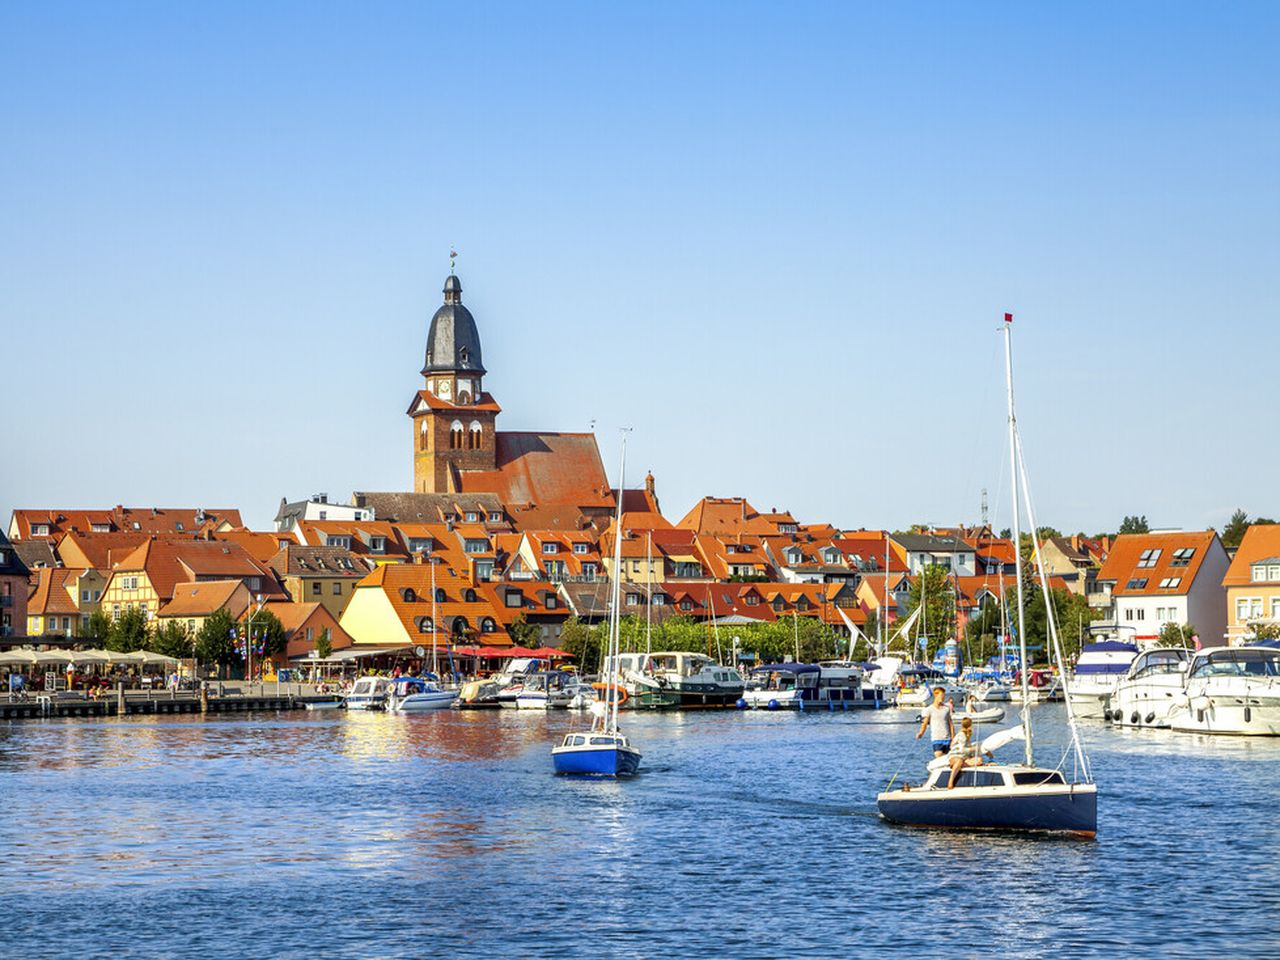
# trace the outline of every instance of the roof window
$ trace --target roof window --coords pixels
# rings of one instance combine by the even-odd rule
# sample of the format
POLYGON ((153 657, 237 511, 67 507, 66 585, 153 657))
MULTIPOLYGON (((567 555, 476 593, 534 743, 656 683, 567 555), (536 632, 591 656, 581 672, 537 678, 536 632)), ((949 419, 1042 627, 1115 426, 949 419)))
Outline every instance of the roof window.
POLYGON ((1140 568, 1153 568, 1157 563, 1163 551, 1159 548, 1150 548, 1142 552, 1137 567, 1140 568))
POLYGON ((1184 567, 1188 566, 1195 552, 1195 548, 1190 547, 1179 549, 1174 551, 1170 565, 1172 567, 1184 567))
POLYGON ((1180 586, 1182 578, 1180 577, 1168 577, 1161 580, 1159 585, 1160 589, 1175 589, 1180 586))
POLYGON ((1139 590, 1143 589, 1147 586, 1148 580, 1147 578, 1135 578, 1129 580, 1126 585, 1126 590, 1139 590))

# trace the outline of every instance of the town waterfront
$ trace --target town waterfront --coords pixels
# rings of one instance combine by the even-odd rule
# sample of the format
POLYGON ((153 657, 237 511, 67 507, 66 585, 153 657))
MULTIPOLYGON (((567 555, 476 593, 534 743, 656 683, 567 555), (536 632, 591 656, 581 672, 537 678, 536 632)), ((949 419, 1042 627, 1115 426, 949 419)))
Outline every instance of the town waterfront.
MULTIPOLYGON (((1280 835, 1273 814, 1280 742, 1084 727, 1101 795, 1097 841, 953 834, 889 827, 876 817, 875 794, 898 767, 917 778, 929 753, 902 711, 805 715, 735 711, 635 714, 624 726, 646 755, 642 775, 629 782, 586 782, 552 777, 549 747, 578 717, 511 710, 417 715, 286 713, 28 721, 0 727, 5 955, 440 956, 847 956, 870 955, 1175 957, 1280 955, 1280 933, 1269 919, 1280 902, 1280 835)), ((1036 706, 1038 760, 1056 764, 1066 741, 1062 705, 1036 706)))

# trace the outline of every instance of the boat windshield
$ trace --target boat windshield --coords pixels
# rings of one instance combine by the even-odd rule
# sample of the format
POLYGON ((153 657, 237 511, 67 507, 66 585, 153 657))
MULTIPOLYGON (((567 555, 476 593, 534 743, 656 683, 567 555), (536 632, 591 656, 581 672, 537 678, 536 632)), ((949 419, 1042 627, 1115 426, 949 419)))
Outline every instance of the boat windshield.
POLYGON ((1274 677, 1280 676, 1280 651, 1248 650, 1222 650, 1198 658, 1191 674, 1191 678, 1201 678, 1221 676, 1241 676, 1274 677))
POLYGON ((1029 772, 1017 772, 1012 775, 1016 785, 1029 786, 1048 784, 1061 784, 1065 782, 1061 774, 1056 771, 1033 771, 1029 772))
POLYGON ((1189 655, 1186 650, 1175 648, 1169 648, 1150 651, 1140 656, 1134 664, 1132 679, 1139 679, 1143 677, 1160 674, 1179 673, 1179 665, 1189 659, 1189 655))

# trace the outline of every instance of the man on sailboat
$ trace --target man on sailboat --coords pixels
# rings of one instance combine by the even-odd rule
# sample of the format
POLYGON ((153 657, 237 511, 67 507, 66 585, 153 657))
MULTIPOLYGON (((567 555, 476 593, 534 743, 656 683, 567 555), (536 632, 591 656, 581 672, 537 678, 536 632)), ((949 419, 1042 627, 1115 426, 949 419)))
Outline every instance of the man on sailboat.
POLYGON ((937 685, 933 691, 933 701, 922 710, 920 728, 915 739, 921 739, 926 729, 930 729, 932 745, 935 758, 940 757, 948 753, 954 733, 953 709, 950 703, 944 702, 945 688, 937 685))

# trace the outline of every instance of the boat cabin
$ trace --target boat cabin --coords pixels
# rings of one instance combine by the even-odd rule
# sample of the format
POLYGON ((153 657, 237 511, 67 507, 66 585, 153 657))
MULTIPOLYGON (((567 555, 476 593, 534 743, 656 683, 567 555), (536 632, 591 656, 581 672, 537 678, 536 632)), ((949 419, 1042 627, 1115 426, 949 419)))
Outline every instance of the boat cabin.
POLYGON ((1188 650, 1179 648, 1155 648, 1139 654, 1132 662, 1126 675, 1127 680, 1139 680, 1155 676, 1184 672, 1192 654, 1188 650))
POLYGON ((569 748, 576 747, 580 748, 599 747, 627 747, 627 738, 620 734, 596 733, 571 733, 564 736, 561 746, 569 748))
POLYGON ((1280 650, 1260 647, 1239 647, 1235 648, 1216 648, 1202 651, 1196 655, 1190 666, 1189 675, 1191 679, 1228 676, 1245 676, 1253 678, 1263 678, 1280 677, 1280 650))
MULTIPOLYGON (((993 787, 1028 787, 1066 784, 1062 774, 1056 770, 1034 769, 995 764, 984 766, 963 768, 958 777, 954 788, 993 787)), ((922 789, 929 790, 947 790, 951 772, 949 767, 945 766, 932 771, 922 789)))

